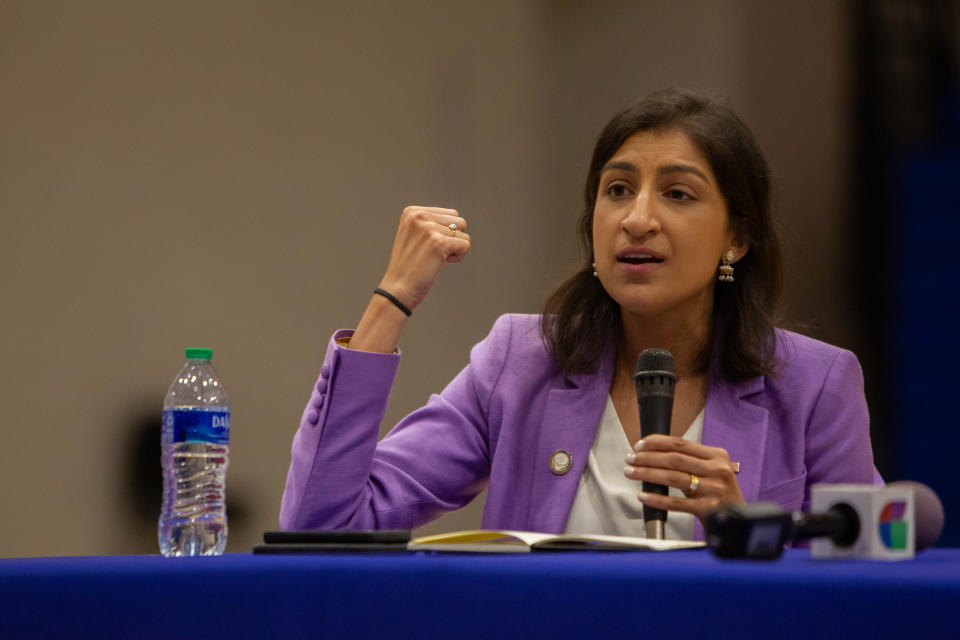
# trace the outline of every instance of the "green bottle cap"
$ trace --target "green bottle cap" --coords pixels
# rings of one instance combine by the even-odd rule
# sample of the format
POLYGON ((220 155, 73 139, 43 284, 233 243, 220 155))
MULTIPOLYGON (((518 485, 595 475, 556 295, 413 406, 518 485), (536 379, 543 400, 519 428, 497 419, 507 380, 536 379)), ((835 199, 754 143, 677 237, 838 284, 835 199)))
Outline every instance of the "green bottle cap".
POLYGON ((186 348, 185 355, 187 359, 206 359, 208 360, 212 358, 212 349, 206 348, 186 348))

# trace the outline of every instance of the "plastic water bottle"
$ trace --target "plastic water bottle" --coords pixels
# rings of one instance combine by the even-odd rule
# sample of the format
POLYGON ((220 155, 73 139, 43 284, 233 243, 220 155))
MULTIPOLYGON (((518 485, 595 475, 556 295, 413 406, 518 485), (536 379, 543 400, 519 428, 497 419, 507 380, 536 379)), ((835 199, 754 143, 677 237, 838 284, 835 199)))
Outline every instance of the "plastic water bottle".
POLYGON ((164 401, 161 443, 162 450, 163 496, 158 528, 159 551, 166 557, 222 554, 226 545, 228 531, 225 506, 225 483, 229 449, 230 401, 219 377, 211 363, 212 349, 187 348, 186 363, 171 385, 164 401))

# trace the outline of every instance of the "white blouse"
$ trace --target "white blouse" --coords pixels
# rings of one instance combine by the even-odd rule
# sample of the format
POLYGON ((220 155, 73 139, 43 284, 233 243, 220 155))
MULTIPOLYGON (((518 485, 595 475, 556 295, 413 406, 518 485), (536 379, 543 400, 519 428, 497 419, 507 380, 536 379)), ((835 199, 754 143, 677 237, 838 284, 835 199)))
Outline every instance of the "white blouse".
MULTIPOLYGON (((572 505, 565 532, 645 537, 642 505, 636 497, 641 489, 641 481, 627 478, 624 474, 625 456, 632 448, 624 432, 611 398, 609 396, 572 505)), ((693 535, 694 515, 672 511, 668 513, 664 537, 676 540, 691 540, 693 535)), ((682 437, 686 440, 701 443, 704 413, 702 409, 682 437)), ((677 488, 669 488, 669 495, 683 498, 683 493, 677 488)))

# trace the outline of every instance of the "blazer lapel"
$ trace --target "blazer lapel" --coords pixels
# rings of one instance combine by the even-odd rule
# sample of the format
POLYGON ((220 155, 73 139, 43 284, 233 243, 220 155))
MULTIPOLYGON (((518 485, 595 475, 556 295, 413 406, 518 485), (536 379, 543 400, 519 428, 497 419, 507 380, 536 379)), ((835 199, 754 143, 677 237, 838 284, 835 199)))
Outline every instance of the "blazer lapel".
MULTIPOLYGON (((525 529, 559 534, 563 531, 590 451, 609 392, 613 371, 613 357, 603 359, 603 364, 595 374, 560 376, 557 385, 550 390, 541 421, 536 448, 529 463, 535 466, 525 529), (570 454, 571 464, 564 474, 551 471, 551 458, 557 450, 570 454)), ((730 384, 711 381, 706 401, 702 441, 705 445, 724 448, 732 461, 741 463, 737 477, 741 492, 747 502, 756 501, 759 491, 768 427, 768 410, 752 402, 751 397, 764 391, 764 377, 758 377, 739 384, 730 384)), ((694 539, 704 539, 703 527, 699 520, 695 520, 694 539)))
MULTIPOLYGON (((764 391, 764 377, 757 377, 742 383, 734 384, 721 383, 711 380, 706 401, 702 439, 704 445, 723 448, 728 452, 731 461, 740 463, 740 470, 737 477, 741 493, 747 502, 754 502, 758 497, 768 429, 768 409, 751 402, 751 397, 764 391)), ((696 520, 694 539, 704 539, 702 524, 696 520)))
POLYGON ((533 482, 526 522, 526 529, 558 534, 564 530, 571 506, 574 498, 592 446, 611 384, 613 359, 604 357, 599 371, 594 374, 563 376, 559 377, 557 386, 550 390, 541 421, 536 448, 529 463, 534 465, 533 482), (562 473, 551 468, 551 460, 557 451, 568 453, 571 459, 569 467, 562 473))

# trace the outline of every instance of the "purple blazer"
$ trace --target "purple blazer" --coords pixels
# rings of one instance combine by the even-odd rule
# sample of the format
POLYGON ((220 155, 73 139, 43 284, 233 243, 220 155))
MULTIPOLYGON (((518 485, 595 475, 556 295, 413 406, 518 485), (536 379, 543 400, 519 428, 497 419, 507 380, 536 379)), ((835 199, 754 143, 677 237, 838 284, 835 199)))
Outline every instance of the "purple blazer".
MULTIPOLYGON (((612 353, 594 374, 564 375, 554 365, 541 340, 539 315, 506 315, 499 318, 488 336, 473 348, 469 364, 427 405, 407 416, 378 443, 379 432, 400 354, 377 354, 341 348, 335 341, 353 334, 349 331, 338 331, 330 341, 320 375, 293 442, 291 463, 281 505, 280 525, 286 529, 335 528, 375 529, 414 528, 463 505, 488 488, 481 527, 562 533, 608 396, 613 372, 612 353), (564 475, 553 474, 548 463, 557 449, 572 455, 572 466, 564 475)), ((883 483, 874 467, 861 368, 853 353, 788 331, 777 330, 778 377, 758 377, 739 384, 711 382, 707 392, 702 443, 728 450, 731 460, 740 462, 739 485, 746 501, 771 501, 790 511, 808 507, 810 485, 823 482, 883 483)), ((702 525, 696 522, 694 538, 703 539, 702 525)))

